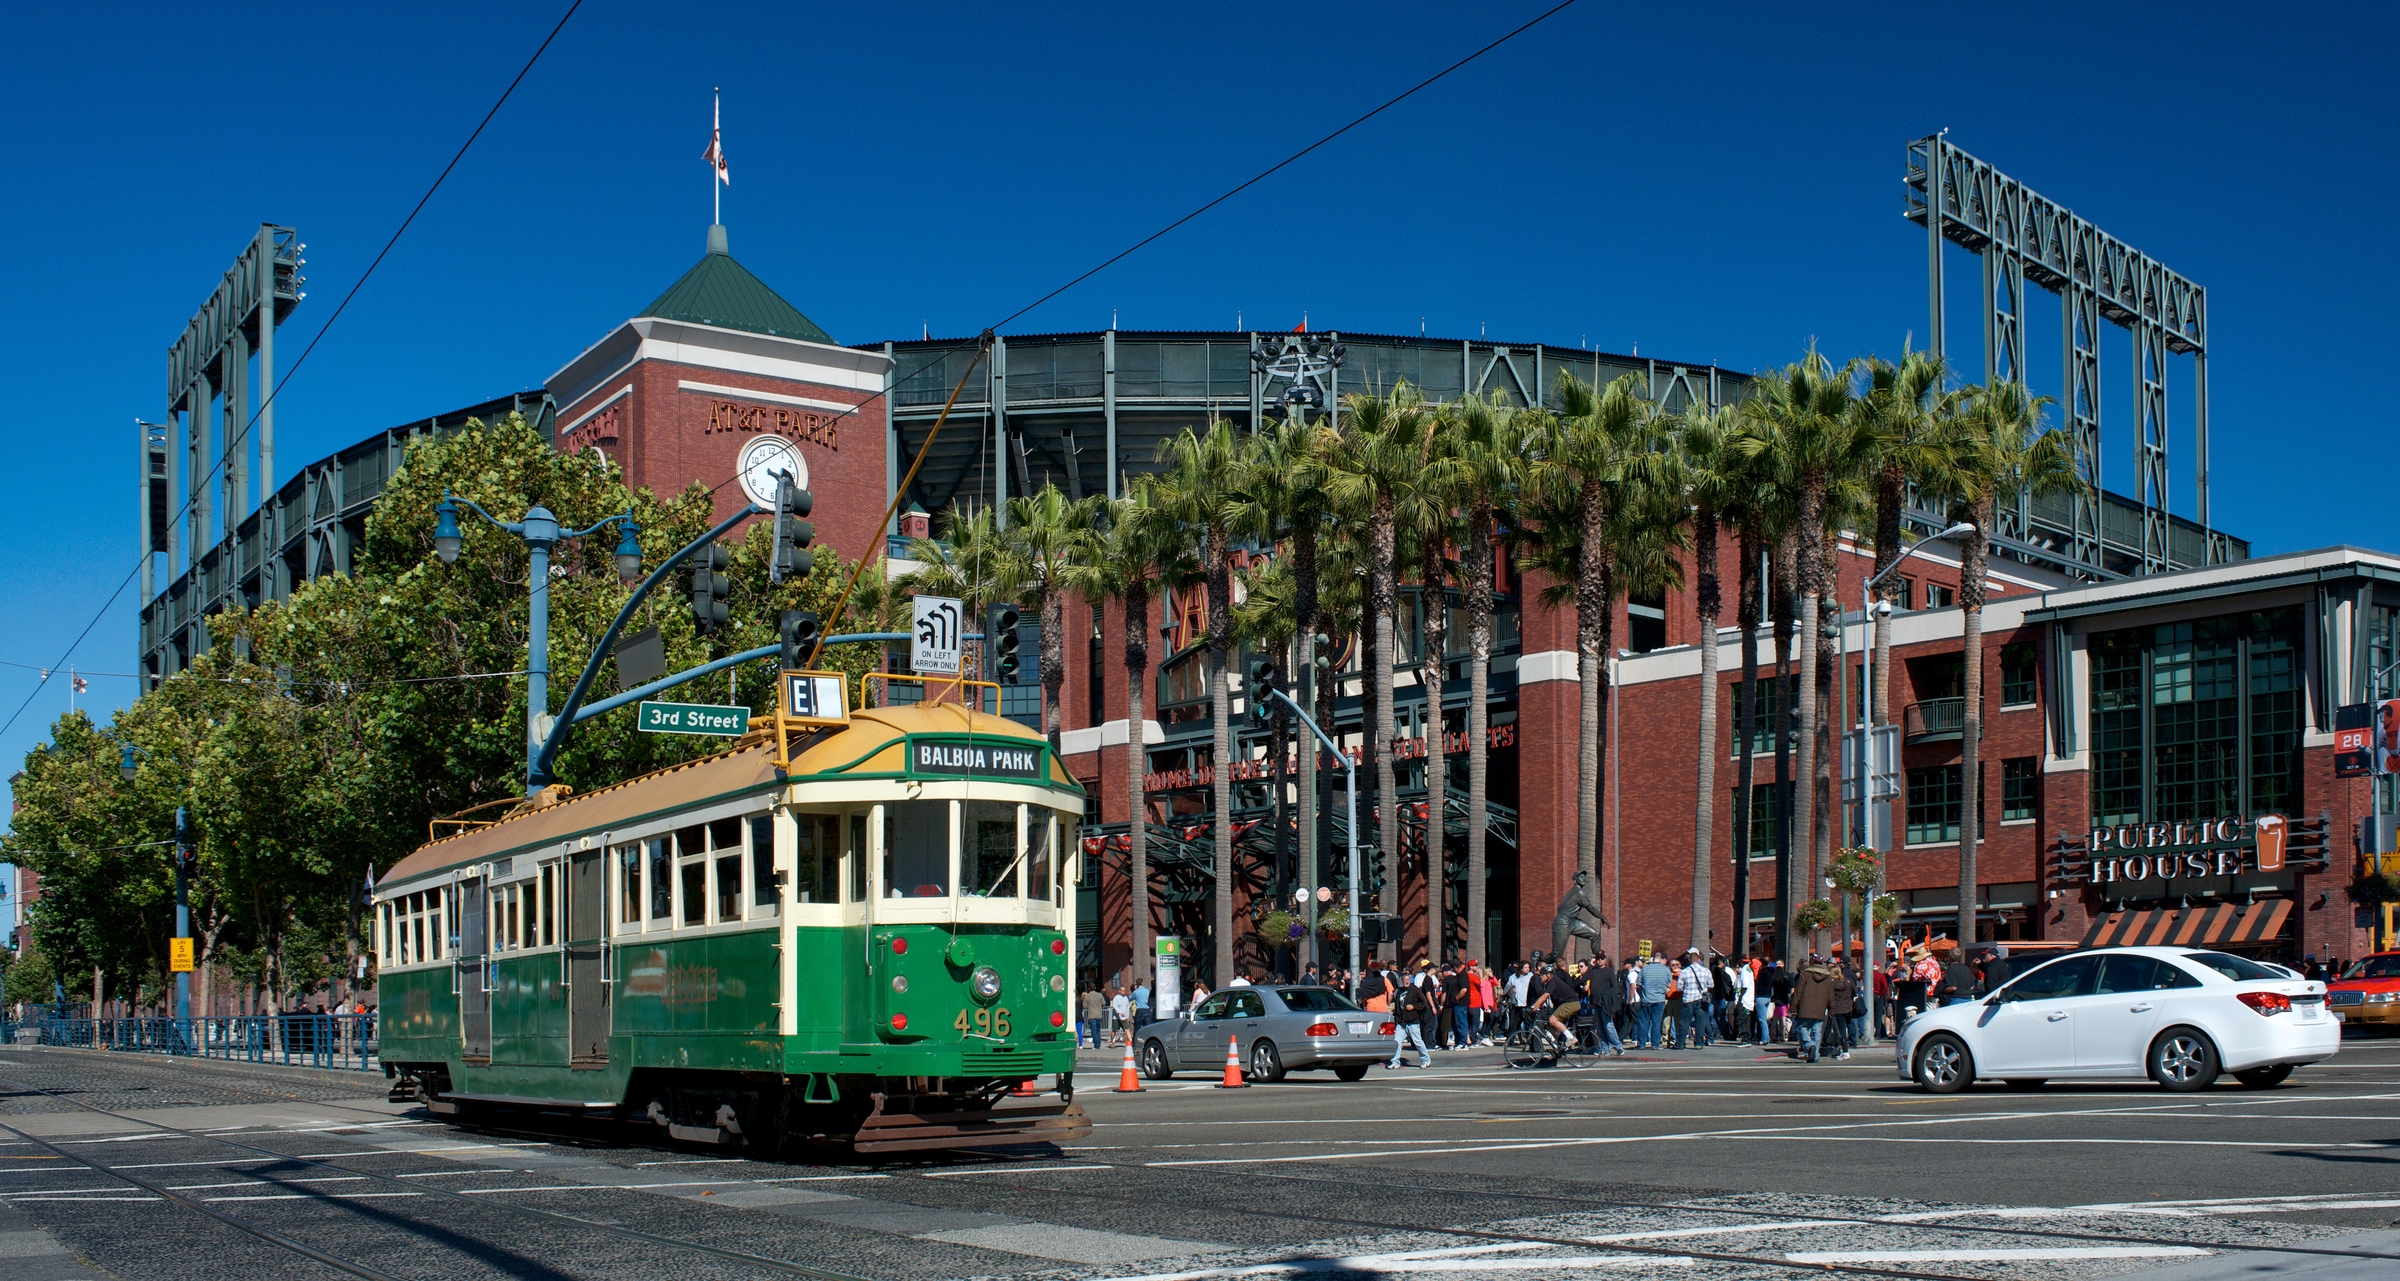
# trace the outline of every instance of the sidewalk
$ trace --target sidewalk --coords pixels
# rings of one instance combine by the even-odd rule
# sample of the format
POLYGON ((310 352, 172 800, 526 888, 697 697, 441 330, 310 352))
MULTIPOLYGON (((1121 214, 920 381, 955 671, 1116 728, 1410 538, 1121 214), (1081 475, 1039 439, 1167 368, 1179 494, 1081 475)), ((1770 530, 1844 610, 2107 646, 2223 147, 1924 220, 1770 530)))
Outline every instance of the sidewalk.
POLYGON ((267 1061, 210 1059, 145 1052, 49 1046, 16 1045, 0 1047, 0 1065, 11 1055, 55 1056, 96 1062, 118 1061, 162 1065, 214 1074, 233 1075, 267 1072, 326 1085, 355 1085, 365 1094, 381 1097, 390 1087, 380 1066, 364 1070, 322 1068, 304 1065, 288 1065, 267 1061))

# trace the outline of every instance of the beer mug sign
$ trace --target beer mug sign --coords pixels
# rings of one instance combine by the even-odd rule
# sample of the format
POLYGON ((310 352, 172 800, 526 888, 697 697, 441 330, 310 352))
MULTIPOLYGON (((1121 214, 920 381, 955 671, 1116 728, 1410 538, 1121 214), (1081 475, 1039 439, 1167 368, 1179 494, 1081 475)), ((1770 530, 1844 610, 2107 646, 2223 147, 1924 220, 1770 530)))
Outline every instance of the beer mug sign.
POLYGON ((2283 815, 2265 814, 2255 819, 2257 867, 2261 873, 2277 872, 2284 868, 2288 821, 2283 815))

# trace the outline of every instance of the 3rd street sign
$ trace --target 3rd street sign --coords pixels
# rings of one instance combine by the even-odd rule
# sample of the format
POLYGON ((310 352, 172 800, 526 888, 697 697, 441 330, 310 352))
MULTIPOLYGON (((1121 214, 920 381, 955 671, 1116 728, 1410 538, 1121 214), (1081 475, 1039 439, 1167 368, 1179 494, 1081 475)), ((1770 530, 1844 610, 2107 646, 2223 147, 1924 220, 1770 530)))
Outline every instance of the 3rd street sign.
POLYGON ((750 709, 741 706, 699 705, 652 701, 645 701, 638 704, 638 729, 647 732, 732 736, 740 736, 748 731, 750 709))

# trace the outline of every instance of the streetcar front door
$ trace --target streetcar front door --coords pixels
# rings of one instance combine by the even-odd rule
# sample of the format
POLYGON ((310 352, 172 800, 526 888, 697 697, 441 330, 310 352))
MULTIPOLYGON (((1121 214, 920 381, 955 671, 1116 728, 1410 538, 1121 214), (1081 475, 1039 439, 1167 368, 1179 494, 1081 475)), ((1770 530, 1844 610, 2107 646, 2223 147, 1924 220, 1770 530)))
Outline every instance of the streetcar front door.
POLYGON ((489 1064, 491 1053, 491 1009, 484 881, 477 876, 460 881, 459 904, 459 941, 454 956, 454 985, 459 999, 463 1060, 476 1064, 489 1064))
POLYGON ((565 944, 569 1011, 568 1066, 577 1069, 598 1069, 608 1062, 608 988, 605 982, 605 861, 601 849, 571 853, 568 860, 565 944))

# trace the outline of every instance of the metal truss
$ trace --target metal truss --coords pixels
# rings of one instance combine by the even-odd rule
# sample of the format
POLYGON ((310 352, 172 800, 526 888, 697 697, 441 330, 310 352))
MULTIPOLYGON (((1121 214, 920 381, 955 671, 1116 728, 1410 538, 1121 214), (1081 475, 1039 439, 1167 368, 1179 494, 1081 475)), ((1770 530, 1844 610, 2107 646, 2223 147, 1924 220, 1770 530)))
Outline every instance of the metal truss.
MULTIPOLYGON (((2140 572, 2169 569, 2166 358, 2170 352, 2194 356, 2197 520, 2203 532, 2206 563, 2227 560, 2230 545, 2209 523, 2205 289, 1936 135, 1907 144, 1904 214, 1927 229, 1932 351, 1946 355, 1943 248, 1945 241, 1976 251, 1982 258, 1986 381, 2024 380, 2025 360, 2022 320, 2027 279, 2058 294, 2063 308, 2064 428, 2072 433, 2094 492, 2074 500, 2069 555, 2077 563, 2098 571, 2102 553, 2098 321, 2104 319, 2133 332, 2138 439, 2134 498, 2141 508, 2140 572)), ((2022 539, 2030 527, 2023 503, 2003 517, 2003 533, 2022 539)))

